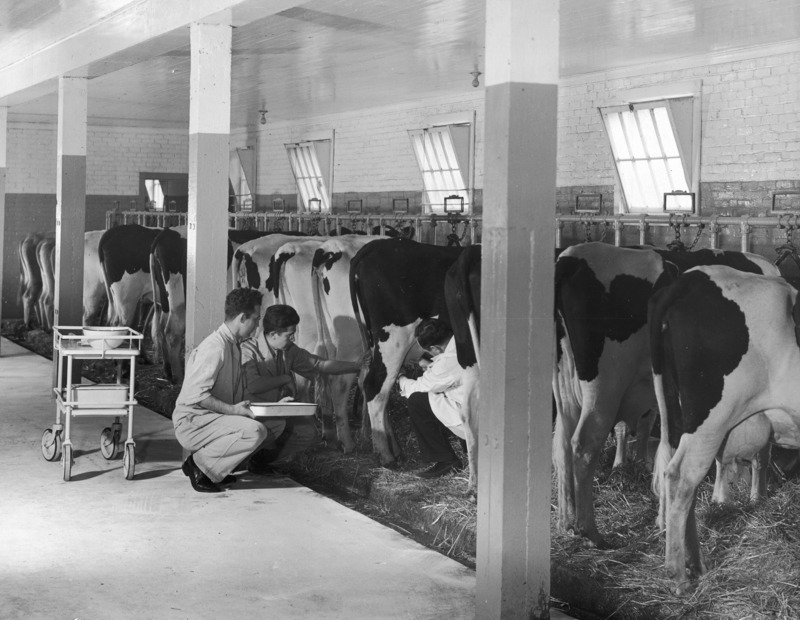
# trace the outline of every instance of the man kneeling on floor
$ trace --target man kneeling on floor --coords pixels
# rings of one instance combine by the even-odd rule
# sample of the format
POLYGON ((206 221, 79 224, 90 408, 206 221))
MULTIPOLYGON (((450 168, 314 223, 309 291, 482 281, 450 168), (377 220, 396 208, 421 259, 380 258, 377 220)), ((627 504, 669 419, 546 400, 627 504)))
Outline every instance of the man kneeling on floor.
MULTIPOLYGON (((294 398, 297 394, 295 373, 310 380, 321 374, 333 375, 355 373, 360 370, 362 361, 354 362, 323 359, 294 344, 295 336, 300 319, 295 309, 288 305, 276 304, 267 308, 263 320, 263 332, 242 344, 242 361, 245 373, 246 395, 252 402, 275 402, 294 398)), ((307 449, 319 443, 320 437, 313 416, 263 418, 263 422, 271 435, 249 461, 248 470, 253 473, 267 474, 288 463, 294 454, 307 449)))
POLYGON ((250 337, 258 327, 262 296, 260 292, 250 289, 235 289, 228 294, 225 301, 225 321, 219 328, 203 340, 191 353, 186 364, 185 378, 172 416, 176 437, 181 446, 192 453, 183 464, 182 470, 189 478, 193 488, 199 492, 220 492, 222 485, 232 484, 237 479, 230 473, 268 438, 268 429, 254 418, 248 401, 244 399, 244 382, 241 359, 240 343, 250 337))
POLYGON ((433 464, 417 474, 421 478, 436 478, 462 468, 462 463, 453 450, 448 438, 453 434, 463 442, 465 435, 460 408, 464 400, 463 387, 463 369, 458 362, 452 331, 444 321, 434 318, 422 320, 415 330, 415 335, 420 346, 433 357, 430 362, 422 358, 419 363, 425 370, 419 379, 411 379, 401 374, 398 379, 400 394, 407 399, 409 416, 418 441, 421 460, 433 464))

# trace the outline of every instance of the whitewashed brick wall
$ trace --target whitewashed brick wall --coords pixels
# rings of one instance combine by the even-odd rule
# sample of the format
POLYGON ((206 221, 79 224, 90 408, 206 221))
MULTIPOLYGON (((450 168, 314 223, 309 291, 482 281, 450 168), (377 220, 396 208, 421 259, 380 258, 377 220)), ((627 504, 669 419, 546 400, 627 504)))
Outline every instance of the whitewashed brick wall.
POLYGON ((570 81, 559 89, 558 148, 558 186, 614 184, 614 173, 610 150, 597 107, 622 104, 621 93, 631 89, 697 80, 702 80, 702 144, 700 177, 702 182, 752 181, 799 178, 800 174, 800 50, 707 65, 703 64, 659 71, 649 71, 611 79, 598 77, 570 81))
MULTIPOLYGON (((159 172, 188 173, 188 133, 181 130, 100 127, 89 127, 87 134, 87 194, 100 195, 134 195, 139 193, 139 172, 159 172)), ((54 194, 56 190, 57 160, 57 134, 55 126, 45 125, 9 123, 7 193, 32 193, 54 194)))
MULTIPOLYGON (((558 187, 614 185, 614 172, 610 151, 597 107, 622 103, 620 93, 631 89, 696 80, 702 80, 702 133, 701 182, 721 182, 796 179, 800 174, 800 50, 707 65, 687 63, 676 69, 629 71, 621 77, 597 76, 567 80, 559 87, 558 138, 558 187)), ((258 174, 256 192, 260 194, 295 193, 295 187, 284 145, 335 130, 334 192, 412 191, 422 186, 407 131, 426 126, 431 116, 476 111, 476 156, 475 187, 483 188, 483 92, 477 89, 462 95, 442 98, 419 105, 399 105, 325 117, 292 124, 269 121, 254 134, 234 132, 232 146, 256 146, 258 174)), ((127 128, 90 127, 88 133, 87 194, 130 195, 138 193, 139 171, 188 172, 188 133, 181 130, 154 130, 127 128)), ((54 126, 9 123, 7 193, 56 193, 56 135, 54 126)))
MULTIPOLYGON (((296 188, 284 145, 335 131, 334 192, 376 192, 421 190, 422 182, 407 131, 428 126, 430 117, 475 111, 477 135, 475 185, 481 188, 483 181, 483 121, 484 103, 482 91, 477 90, 464 95, 428 101, 423 105, 406 105, 372 109, 355 113, 319 117, 310 122, 293 124, 268 122, 258 134, 255 143, 248 144, 257 148, 258 169, 257 194, 295 193, 296 188)), ((246 139, 242 133, 232 136, 232 145, 245 146, 246 139)))

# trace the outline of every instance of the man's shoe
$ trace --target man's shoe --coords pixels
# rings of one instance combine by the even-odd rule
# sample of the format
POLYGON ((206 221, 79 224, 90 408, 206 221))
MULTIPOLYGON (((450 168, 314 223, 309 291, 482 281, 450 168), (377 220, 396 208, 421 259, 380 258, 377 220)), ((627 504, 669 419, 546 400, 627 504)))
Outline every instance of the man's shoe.
POLYGON ((441 477, 450 473, 461 469, 463 464, 458 460, 445 462, 437 462, 425 469, 417 473, 417 477, 425 479, 429 479, 441 477))
POLYGON ((191 484, 195 491, 208 493, 213 492, 222 492, 221 488, 207 477, 198 467, 194 461, 191 454, 182 465, 182 471, 189 477, 191 484))
POLYGON ((229 485, 234 484, 237 480, 236 476, 231 475, 227 475, 223 480, 218 483, 220 485, 229 485))

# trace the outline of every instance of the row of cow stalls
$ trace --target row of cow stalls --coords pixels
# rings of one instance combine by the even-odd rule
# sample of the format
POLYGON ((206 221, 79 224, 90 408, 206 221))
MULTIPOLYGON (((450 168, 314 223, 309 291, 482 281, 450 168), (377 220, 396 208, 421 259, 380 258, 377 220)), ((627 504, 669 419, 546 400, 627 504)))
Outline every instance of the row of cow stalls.
POLYGON ((556 215, 556 247, 561 249, 577 243, 600 241, 612 243, 617 246, 650 245, 665 247, 671 250, 690 251, 703 248, 718 249, 732 249, 759 254, 773 261, 779 268, 785 279, 800 289, 800 251, 795 242, 795 233, 800 227, 800 212, 753 216, 748 215, 738 216, 719 215, 703 216, 684 214, 633 214, 599 215, 579 213, 556 215))
MULTIPOLYGON (((401 237, 435 245, 464 246, 481 243, 482 217, 473 215, 448 213, 428 215, 351 213, 347 214, 271 212, 237 212, 228 214, 228 225, 230 229, 266 232, 299 232, 310 235, 331 236, 342 234, 377 234, 401 237)), ((153 212, 132 210, 119 212, 114 210, 106 212, 106 228, 127 224, 138 224, 143 226, 163 228, 185 225, 187 218, 186 213, 153 212)))

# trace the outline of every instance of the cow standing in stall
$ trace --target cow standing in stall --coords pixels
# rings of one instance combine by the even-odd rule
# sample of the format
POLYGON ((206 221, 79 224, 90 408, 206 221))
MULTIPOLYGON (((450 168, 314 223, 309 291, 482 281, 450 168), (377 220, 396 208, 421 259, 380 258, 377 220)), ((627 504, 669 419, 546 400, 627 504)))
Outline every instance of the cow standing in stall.
POLYGON ((109 301, 108 324, 132 327, 142 330, 147 320, 144 310, 145 304, 153 302, 153 293, 150 274, 150 250, 152 242, 159 233, 160 229, 143 227, 137 224, 127 224, 108 229, 99 241, 98 254, 103 271, 107 296, 109 301))
POLYGON ((55 287, 54 273, 55 269, 55 238, 50 236, 41 240, 38 244, 36 250, 36 258, 42 281, 42 289, 39 301, 39 313, 42 318, 42 328, 47 331, 52 331, 54 324, 54 309, 55 287))
POLYGON ((565 530, 571 529, 599 546, 606 544, 596 527, 592 493, 594 472, 602 447, 615 424, 620 421, 637 430, 640 450, 645 448, 657 407, 650 367, 649 337, 646 330, 648 301, 652 293, 672 281, 684 270, 701 264, 729 264, 743 271, 778 275, 777 268, 764 258, 753 254, 707 250, 692 252, 672 252, 647 248, 629 249, 596 242, 573 246, 562 252, 556 263, 556 288, 555 292, 557 356, 553 382, 557 414, 553 453, 557 477, 559 526, 565 530))
MULTIPOLYGON (((278 303, 285 304, 293 307, 300 318, 295 334, 295 345, 315 355, 326 357, 314 305, 312 273, 313 260, 315 252, 328 238, 324 237, 311 237, 292 240, 279 247, 270 262, 270 276, 268 280, 273 284, 270 289, 278 303)), ((297 390, 296 400, 303 402, 311 402, 311 382, 303 376, 295 375, 297 390)), ((316 398, 320 400, 321 381, 314 393, 316 398)), ((264 312, 268 305, 264 304, 264 312)))
POLYGON ((99 248, 100 240, 106 231, 102 230, 85 232, 84 253, 83 305, 82 324, 87 326, 96 325, 102 322, 102 313, 104 305, 108 303, 106 288, 102 265, 99 256, 99 248))
MULTIPOLYGON (((365 348, 350 296, 350 275, 351 261, 362 247, 381 237, 356 235, 346 235, 328 240, 316 250, 312 265, 312 289, 316 319, 326 358, 354 362, 364 358, 365 348)), ((355 449, 347 406, 351 390, 358 377, 346 375, 322 375, 319 382, 325 385, 322 394, 331 401, 322 405, 324 414, 326 409, 334 413, 336 435, 325 430, 326 439, 331 445, 337 439, 345 455, 355 449)))
POLYGON ((447 310, 444 295, 444 284, 446 272, 459 256, 463 248, 434 246, 401 239, 375 240, 362 248, 352 260, 350 275, 351 300, 354 312, 361 324, 366 348, 371 349, 371 360, 366 371, 360 379, 372 426, 373 449, 378 453, 383 466, 392 469, 396 468, 401 451, 387 418, 386 411, 389 394, 407 354, 415 344, 414 330, 422 319, 437 316, 446 320, 447 310))
POLYGON ((477 489, 477 473, 478 419, 480 387, 480 357, 479 353, 480 335, 481 261, 481 245, 467 246, 447 272, 444 288, 449 318, 453 332, 459 364, 465 369, 462 380, 464 385, 465 401, 461 407, 462 423, 465 430, 469 469, 468 492, 475 493, 477 489))
MULTIPOLYGON (((159 233, 153 241, 150 250, 150 269, 154 294, 154 306, 152 328, 152 336, 155 348, 163 362, 166 376, 175 383, 180 383, 183 379, 186 314, 186 272, 187 266, 185 225, 165 230, 159 233)), ((227 254, 227 291, 242 285, 238 276, 250 248, 256 247, 255 243, 262 238, 275 236, 276 241, 292 239, 296 236, 273 235, 269 232, 229 230, 227 254)))
POLYGON ((687 592, 692 580, 705 571, 699 547, 694 510, 696 490, 714 459, 750 458, 771 440, 785 448, 800 449, 800 390, 796 376, 800 363, 800 308, 797 291, 780 278, 747 274, 721 265, 693 269, 653 296, 649 309, 652 370, 662 427, 653 483, 660 500, 659 524, 666 529, 666 569, 678 592, 687 592))
POLYGON ((42 290, 42 280, 37 260, 36 249, 44 237, 41 233, 32 233, 25 236, 19 243, 18 252, 20 263, 20 271, 18 295, 18 302, 22 304, 24 325, 26 329, 32 329, 35 321, 41 326, 43 322, 39 301, 42 290))

